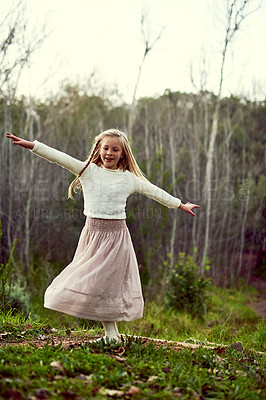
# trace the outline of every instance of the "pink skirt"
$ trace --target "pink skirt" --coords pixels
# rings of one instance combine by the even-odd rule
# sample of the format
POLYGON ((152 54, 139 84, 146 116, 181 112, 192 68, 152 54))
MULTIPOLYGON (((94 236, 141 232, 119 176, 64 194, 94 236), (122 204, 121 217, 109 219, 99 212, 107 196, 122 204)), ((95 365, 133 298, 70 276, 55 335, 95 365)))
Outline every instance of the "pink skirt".
POLYGON ((144 304, 137 260, 129 232, 125 220, 114 220, 87 218, 85 225, 81 233, 77 248, 72 262, 56 277, 46 291, 44 298, 44 307, 85 319, 103 321, 132 321, 142 317, 144 304))

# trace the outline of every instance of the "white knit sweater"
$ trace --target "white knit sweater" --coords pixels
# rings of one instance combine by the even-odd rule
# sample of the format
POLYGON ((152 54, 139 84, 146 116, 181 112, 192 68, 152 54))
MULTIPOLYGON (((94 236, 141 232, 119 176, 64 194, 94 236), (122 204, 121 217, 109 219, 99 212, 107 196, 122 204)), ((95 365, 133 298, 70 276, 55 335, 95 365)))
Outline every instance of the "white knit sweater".
MULTIPOLYGON (((170 195, 170 194, 147 181, 140 178, 127 170, 125 171, 118 169, 114 170, 100 167, 93 163, 90 163, 81 176, 80 180, 84 197, 84 214, 89 217, 108 219, 125 219, 126 215, 125 211, 127 198, 134 193, 140 193, 170 208, 177 208, 181 205, 181 200, 170 195)), ((64 153, 35 140, 34 143, 33 153, 49 161, 57 164, 65 168, 77 176, 84 166, 86 162, 80 161, 64 153)))

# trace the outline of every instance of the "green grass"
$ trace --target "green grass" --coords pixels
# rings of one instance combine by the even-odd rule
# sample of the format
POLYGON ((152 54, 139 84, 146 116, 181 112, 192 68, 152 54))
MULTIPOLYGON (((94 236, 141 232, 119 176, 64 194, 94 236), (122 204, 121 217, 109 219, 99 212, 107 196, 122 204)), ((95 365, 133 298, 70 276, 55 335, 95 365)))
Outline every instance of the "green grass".
POLYGON ((36 318, 36 312, 26 318, 18 313, 0 313, 0 342, 15 341, 19 344, 15 346, 11 344, 0 348, 0 399, 103 399, 107 398, 138 399, 211 399, 260 400, 266 396, 265 381, 265 351, 266 335, 265 322, 245 304, 253 300, 256 293, 247 287, 240 291, 213 289, 208 306, 204 315, 194 318, 187 314, 168 309, 162 304, 151 303, 146 305, 144 317, 140 320, 127 323, 122 322, 118 324, 121 332, 127 335, 122 346, 88 342, 88 338, 104 333, 99 323, 88 322, 46 310, 43 318, 36 318), (181 349, 168 343, 163 343, 160 347, 128 335, 145 336, 156 338, 197 343, 216 342, 214 348, 181 349), (50 339, 54 336, 59 337, 78 337, 76 344, 72 344, 65 348, 60 344, 55 346, 50 339), (43 348, 38 348, 34 343, 40 336, 45 338, 43 348), (229 345, 238 341, 242 344, 238 350, 229 345), (23 341, 26 345, 18 345, 23 341))
POLYGON ((245 350, 238 352, 234 350, 218 348, 214 350, 200 348, 195 350, 185 349, 178 351, 168 346, 164 346, 156 349, 152 344, 146 345, 137 340, 126 340, 122 348, 117 345, 106 346, 101 343, 93 344, 86 344, 65 350, 60 346, 45 345, 42 350, 30 345, 15 347, 0 348, 0 369, 2 398, 38 398, 61 399, 72 398, 87 399, 92 397, 98 399, 107 398, 107 394, 126 399, 132 398, 132 390, 135 391, 134 399, 171 399, 176 397, 183 399, 221 399, 258 400, 262 398, 265 388, 263 384, 264 369, 263 356, 252 351, 245 350))
POLYGON ((263 351, 265 350, 266 339, 265 324, 263 320, 252 310, 246 304, 255 299, 256 293, 252 288, 243 288, 243 290, 222 289, 214 288, 211 294, 208 306, 204 315, 201 315, 196 318, 186 313, 178 312, 172 309, 167 309, 163 303, 159 304, 154 303, 148 304, 145 308, 144 318, 130 323, 120 323, 119 327, 123 333, 177 341, 198 340, 202 342, 207 341, 222 344, 229 344, 233 342, 240 341, 246 346, 263 351))

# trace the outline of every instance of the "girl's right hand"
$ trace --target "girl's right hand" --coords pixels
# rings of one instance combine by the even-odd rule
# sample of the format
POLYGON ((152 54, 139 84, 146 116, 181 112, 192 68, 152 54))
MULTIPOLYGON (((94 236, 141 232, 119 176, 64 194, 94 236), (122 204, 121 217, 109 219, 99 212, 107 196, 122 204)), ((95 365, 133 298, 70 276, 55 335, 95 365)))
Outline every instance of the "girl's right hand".
POLYGON ((22 139, 8 132, 7 131, 6 136, 12 140, 14 145, 18 145, 24 148, 27 148, 32 150, 34 146, 34 144, 33 142, 22 139))
POLYGON ((193 204, 189 202, 185 203, 187 204, 183 204, 181 203, 179 207, 180 209, 192 215, 192 216, 196 216, 195 215, 192 211, 192 209, 197 208, 201 207, 200 206, 195 204, 193 204))

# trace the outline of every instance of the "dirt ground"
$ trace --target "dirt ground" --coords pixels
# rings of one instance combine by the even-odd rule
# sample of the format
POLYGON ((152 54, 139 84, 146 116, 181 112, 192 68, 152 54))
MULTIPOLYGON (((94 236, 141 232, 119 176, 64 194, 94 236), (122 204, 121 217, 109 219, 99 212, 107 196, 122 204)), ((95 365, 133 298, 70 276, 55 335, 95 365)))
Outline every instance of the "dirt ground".
MULTIPOLYGON (((91 338, 82 337, 73 330, 68 337, 64 336, 56 335, 40 335, 36 338, 31 340, 24 340, 10 339, 0 341, 0 347, 4 347, 9 345, 16 346, 26 345, 30 344, 39 348, 42 348, 46 345, 61 345, 65 349, 69 349, 89 344, 99 338, 99 336, 91 338)), ((194 343, 171 341, 159 339, 155 339, 147 337, 138 337, 138 340, 145 345, 147 345, 150 343, 154 344, 157 349, 162 346, 171 348, 173 350, 181 350, 187 348, 195 349, 200 347, 209 348, 220 348, 219 344, 208 342, 203 343, 199 341, 197 341, 194 343)), ((235 347, 241 346, 241 343, 234 343, 235 347)), ((226 346, 221 346, 221 349, 228 347, 226 346)), ((120 346, 123 346, 122 342, 120 346)))
POLYGON ((266 281, 262 279, 255 276, 252 276, 251 283, 251 285, 255 287, 258 291, 259 292, 258 297, 256 301, 249 304, 250 307, 257 312, 257 314, 265 319, 266 319, 266 281))

